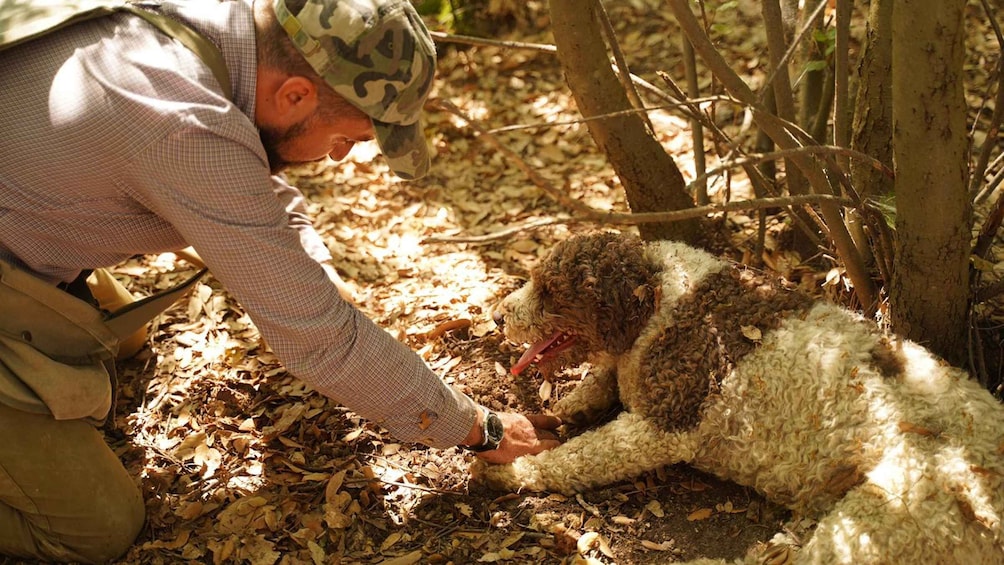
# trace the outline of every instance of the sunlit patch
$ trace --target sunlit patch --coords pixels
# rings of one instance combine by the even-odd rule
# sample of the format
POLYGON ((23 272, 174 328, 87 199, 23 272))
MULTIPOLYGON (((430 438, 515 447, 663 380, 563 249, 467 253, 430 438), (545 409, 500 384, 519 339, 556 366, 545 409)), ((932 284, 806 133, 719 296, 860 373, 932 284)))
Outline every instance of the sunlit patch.
POLYGON ((945 393, 952 384, 952 380, 945 377, 945 369, 939 360, 917 345, 910 342, 902 342, 902 352, 906 360, 906 369, 900 373, 904 384, 910 387, 917 393, 934 396, 945 393))
POLYGON ((940 476, 951 477, 955 486, 955 492, 962 512, 966 517, 977 521, 986 527, 992 529, 999 529, 1001 524, 1001 516, 994 506, 993 501, 993 493, 988 493, 983 486, 987 476, 995 471, 982 469, 972 464, 965 456, 965 451, 958 447, 951 447, 941 450, 938 454, 938 461, 937 465, 940 476))

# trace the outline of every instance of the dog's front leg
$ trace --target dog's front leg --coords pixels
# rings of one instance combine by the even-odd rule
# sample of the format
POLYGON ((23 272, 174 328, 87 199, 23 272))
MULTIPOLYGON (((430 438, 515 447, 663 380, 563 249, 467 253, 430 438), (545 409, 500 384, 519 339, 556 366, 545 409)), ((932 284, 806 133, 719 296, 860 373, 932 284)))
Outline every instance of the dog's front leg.
POLYGON ((537 455, 521 457, 510 465, 489 465, 477 462, 472 473, 475 478, 498 490, 511 490, 554 491, 570 494, 632 478, 665 465, 693 460, 698 440, 693 432, 665 432, 648 419, 636 414, 624 412, 617 419, 574 438, 556 448, 537 455))
POLYGON ((589 372, 571 392, 554 405, 553 411, 563 422, 579 425, 584 425, 594 422, 611 409, 618 401, 616 371, 613 367, 599 366, 589 372))

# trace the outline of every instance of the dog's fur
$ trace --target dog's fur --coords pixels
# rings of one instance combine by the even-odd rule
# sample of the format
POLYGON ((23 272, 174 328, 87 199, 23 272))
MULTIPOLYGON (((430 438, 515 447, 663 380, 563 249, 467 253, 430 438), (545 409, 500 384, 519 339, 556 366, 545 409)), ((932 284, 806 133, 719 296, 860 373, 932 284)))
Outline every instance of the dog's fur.
POLYGON ((561 365, 589 358, 595 364, 591 374, 554 408, 559 417, 578 422, 589 421, 620 403, 625 410, 614 420, 539 455, 519 458, 513 465, 481 467, 475 474, 494 488, 570 493, 629 479, 660 466, 684 462, 725 479, 753 487, 772 500, 819 521, 812 538, 794 556, 798 563, 964 563, 1004 563, 1004 408, 988 391, 917 344, 884 335, 876 325, 838 306, 790 291, 695 248, 673 242, 644 243, 628 235, 595 234, 562 241, 532 272, 532 281, 503 300, 496 315, 510 341, 534 344, 561 330, 576 337, 576 344, 563 354, 561 365))

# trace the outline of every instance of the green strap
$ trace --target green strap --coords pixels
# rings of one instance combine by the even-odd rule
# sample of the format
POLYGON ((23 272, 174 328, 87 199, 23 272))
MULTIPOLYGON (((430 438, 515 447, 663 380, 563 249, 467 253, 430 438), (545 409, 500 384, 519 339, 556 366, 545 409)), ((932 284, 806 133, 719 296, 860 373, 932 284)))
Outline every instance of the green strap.
POLYGON ((121 8, 142 18, 182 44, 194 53, 210 68, 220 85, 226 98, 232 101, 233 95, 229 74, 222 55, 216 45, 187 26, 178 21, 163 15, 146 11, 130 4, 126 4, 121 8))
POLYGON ((178 41, 193 52, 210 68, 226 97, 232 101, 233 95, 229 74, 223 57, 215 44, 180 22, 162 14, 146 11, 124 0, 52 0, 47 2, 14 2, 10 5, 4 3, 0 9, 0 51, 42 36, 67 26, 91 19, 110 15, 120 11, 125 11, 140 17, 170 37, 178 41))

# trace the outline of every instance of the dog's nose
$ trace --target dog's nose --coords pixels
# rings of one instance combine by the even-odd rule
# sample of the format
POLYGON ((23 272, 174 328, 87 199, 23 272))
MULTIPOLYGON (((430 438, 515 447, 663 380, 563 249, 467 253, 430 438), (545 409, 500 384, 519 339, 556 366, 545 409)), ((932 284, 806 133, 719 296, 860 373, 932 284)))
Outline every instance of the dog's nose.
POLYGON ((504 325, 504 314, 500 310, 496 310, 493 314, 493 319, 496 325, 501 329, 504 325))

